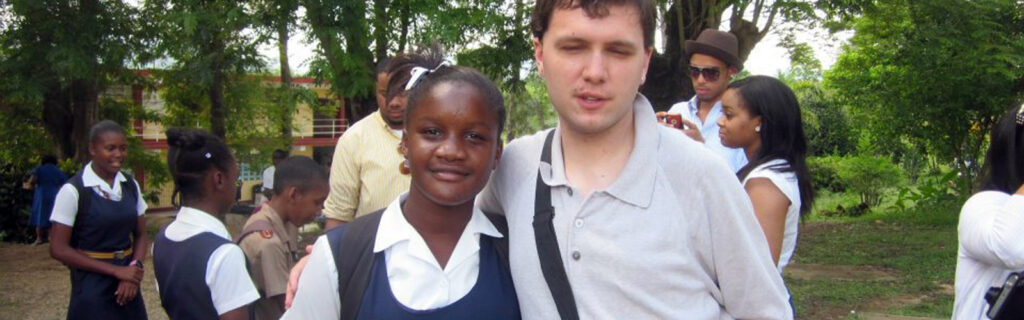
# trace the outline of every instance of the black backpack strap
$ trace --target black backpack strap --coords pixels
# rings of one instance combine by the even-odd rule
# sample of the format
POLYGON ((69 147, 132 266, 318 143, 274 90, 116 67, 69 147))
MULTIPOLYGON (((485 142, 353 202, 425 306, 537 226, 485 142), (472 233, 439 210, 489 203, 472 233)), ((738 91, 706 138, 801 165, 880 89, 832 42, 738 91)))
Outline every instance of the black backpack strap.
MULTIPOLYGON (((553 297, 559 315, 562 320, 578 320, 579 317, 572 290, 565 271, 553 225, 554 209, 551 203, 551 188, 542 179, 540 172, 538 171, 536 184, 535 207, 535 214, 533 222, 537 250, 542 272, 553 297)), ((546 138, 541 157, 541 162, 551 163, 551 152, 554 130, 550 130, 546 138)))
POLYGON ((137 199, 140 195, 138 193, 138 189, 134 177, 126 173, 121 172, 126 179, 121 182, 122 192, 122 198, 128 198, 127 195, 131 195, 132 197, 137 199))
POLYGON ((491 238, 500 260, 507 267, 509 263, 509 247, 508 238, 509 238, 507 221, 504 215, 485 213, 485 215, 504 237, 499 238, 491 238))
POLYGON ((241 245, 241 242, 248 236, 252 234, 257 232, 261 232, 267 230, 272 230, 273 228, 268 220, 257 220, 245 227, 241 233, 237 236, 234 242, 238 245, 241 245))
POLYGON ((379 210, 342 226, 329 230, 326 234, 328 242, 331 248, 338 274, 338 283, 341 311, 341 320, 354 320, 359 311, 365 290, 369 284, 371 273, 375 259, 373 251, 373 246, 380 221, 384 210, 379 210))
POLYGON ((92 192, 91 188, 85 188, 82 175, 85 169, 83 169, 73 176, 67 183, 71 184, 76 190, 78 194, 78 208, 76 211, 76 215, 89 209, 91 204, 91 196, 90 192, 92 192))

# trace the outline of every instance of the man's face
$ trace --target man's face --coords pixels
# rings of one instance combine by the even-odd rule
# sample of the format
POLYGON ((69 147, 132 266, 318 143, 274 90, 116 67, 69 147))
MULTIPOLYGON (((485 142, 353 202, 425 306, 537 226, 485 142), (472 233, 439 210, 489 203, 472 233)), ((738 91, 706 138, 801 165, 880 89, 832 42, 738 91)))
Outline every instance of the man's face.
POLYGON ((326 180, 321 183, 315 183, 303 192, 296 189, 294 193, 290 194, 290 199, 288 199, 290 220, 294 225, 300 226, 312 221, 320 214, 323 209, 323 205, 329 192, 329 187, 326 180))
POLYGON ((380 114, 387 124, 391 127, 396 129, 400 129, 404 120, 405 95, 404 93, 399 97, 392 98, 392 101, 387 101, 386 97, 387 87, 389 80, 388 73, 377 74, 376 92, 375 92, 380 114))
POLYGON ((615 125, 631 120, 633 102, 646 73, 651 53, 650 47, 645 49, 643 33, 638 10, 632 6, 610 6, 606 16, 598 18, 588 17, 582 9, 556 9, 551 15, 548 29, 541 40, 534 38, 535 57, 540 74, 544 79, 553 105, 559 115, 560 124, 566 129, 581 133, 598 133, 606 131, 615 125))
POLYGON ((690 67, 688 73, 691 78, 696 95, 700 101, 715 102, 719 101, 727 88, 730 80, 735 72, 732 68, 727 67, 726 63, 709 55, 694 53, 690 59, 690 67))

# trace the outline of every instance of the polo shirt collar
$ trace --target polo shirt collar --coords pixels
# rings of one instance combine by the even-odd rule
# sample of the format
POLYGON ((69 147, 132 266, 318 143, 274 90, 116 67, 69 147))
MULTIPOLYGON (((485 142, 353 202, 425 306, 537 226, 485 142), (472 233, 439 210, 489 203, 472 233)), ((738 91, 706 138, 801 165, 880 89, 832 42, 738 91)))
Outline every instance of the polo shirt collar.
MULTIPOLYGON (((641 94, 637 94, 633 104, 635 133, 633 150, 626 165, 614 183, 604 190, 596 190, 595 192, 603 191, 614 197, 638 207, 647 208, 652 200, 657 168, 656 156, 661 137, 658 131, 658 125, 651 103, 641 94)), ((569 185, 566 177, 560 135, 561 131, 560 127, 556 127, 555 134, 552 144, 552 164, 540 163, 540 170, 542 181, 552 187, 569 185)))
POLYGON ((210 232, 218 236, 230 241, 231 237, 223 223, 212 215, 196 208, 188 207, 182 207, 174 220, 187 225, 193 230, 197 230, 196 234, 203 232, 210 232))
MULTIPOLYGON (((402 210, 401 204, 407 199, 409 193, 403 193, 386 208, 382 215, 374 243, 374 253, 379 253, 395 245, 404 241, 413 241, 414 237, 421 237, 415 229, 406 219, 402 210)), ((472 215, 463 232, 464 236, 465 234, 476 235, 481 234, 496 238, 504 237, 484 214, 480 209, 474 206, 472 215)), ((471 246, 474 252, 479 248, 479 242, 466 243, 471 246)), ((425 252, 429 253, 429 249, 425 252)))
MULTIPOLYGON (((99 186, 107 184, 103 179, 98 176, 93 169, 91 160, 83 169, 83 173, 82 178, 83 186, 88 187, 99 186)), ((111 187, 115 190, 119 188, 120 183, 126 181, 126 178, 120 171, 116 173, 114 180, 114 186, 111 187)))

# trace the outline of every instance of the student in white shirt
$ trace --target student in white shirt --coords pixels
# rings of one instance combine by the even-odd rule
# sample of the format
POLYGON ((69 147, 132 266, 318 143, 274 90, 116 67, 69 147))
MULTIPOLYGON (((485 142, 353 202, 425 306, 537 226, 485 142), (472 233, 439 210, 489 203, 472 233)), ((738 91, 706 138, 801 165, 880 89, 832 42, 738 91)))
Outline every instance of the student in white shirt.
POLYGON ((288 152, 278 149, 273 151, 272 156, 272 165, 265 169, 262 174, 262 198, 257 204, 261 204, 269 200, 273 196, 274 182, 274 177, 277 165, 282 161, 288 157, 288 152))
POLYGON ((505 117, 502 95, 495 85, 477 71, 469 68, 445 66, 439 53, 426 56, 409 55, 407 67, 401 65, 406 57, 400 56, 391 61, 400 64, 390 79, 389 87, 399 84, 412 91, 408 95, 401 148, 411 179, 410 189, 383 210, 356 219, 352 222, 330 230, 316 241, 300 280, 298 290, 283 319, 520 319, 520 312, 507 259, 507 243, 502 247, 503 235, 497 226, 504 219, 485 216, 474 204, 475 197, 484 188, 502 153, 501 134, 505 117), (344 266, 352 261, 364 261, 365 275, 344 266), (362 238, 349 235, 372 232, 362 238))
POLYGON ((1010 273, 1024 271, 1024 103, 1005 114, 992 130, 985 165, 986 171, 982 191, 970 197, 962 208, 958 228, 959 244, 955 277, 955 295, 953 319, 967 320, 976 319, 990 319, 986 316, 989 306, 983 298, 990 287, 1002 286, 1010 273))
POLYGON ((180 196, 181 208, 175 220, 155 237, 153 249, 153 263, 162 305, 170 318, 178 320, 201 319, 243 320, 249 318, 249 305, 260 297, 247 272, 245 258, 241 249, 231 241, 229 233, 217 217, 226 213, 235 202, 235 182, 238 176, 238 167, 228 147, 218 138, 202 130, 173 128, 167 131, 169 149, 167 163, 175 184, 175 193, 180 196))
POLYGON ((58 191, 50 220, 54 223, 52 228, 50 253, 53 258, 68 266, 71 273, 71 296, 66 319, 146 319, 145 307, 139 288, 144 272, 142 264, 148 252, 144 213, 147 207, 136 181, 120 171, 127 156, 127 141, 121 127, 113 121, 105 120, 93 126, 89 133, 89 152, 91 161, 58 191))
POLYGON ((739 170, 738 174, 752 202, 756 216, 767 239, 772 257, 780 272, 788 263, 796 247, 799 217, 809 211, 814 197, 811 179, 806 163, 807 143, 802 127, 800 108, 795 93, 778 79, 765 76, 752 76, 730 84, 722 99, 723 115, 718 121, 720 128, 719 135, 723 145, 734 148, 742 148, 750 162, 739 170))

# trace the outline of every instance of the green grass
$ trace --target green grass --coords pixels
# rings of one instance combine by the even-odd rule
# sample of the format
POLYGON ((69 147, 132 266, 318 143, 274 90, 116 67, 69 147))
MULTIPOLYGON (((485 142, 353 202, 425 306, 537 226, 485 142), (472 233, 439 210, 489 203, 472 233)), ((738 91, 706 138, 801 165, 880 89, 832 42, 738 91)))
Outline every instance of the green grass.
MULTIPOLYGON (((884 206, 860 217, 825 217, 812 214, 804 221, 794 262, 805 264, 845 265, 888 270, 896 276, 896 280, 883 281, 877 280, 808 280, 786 279, 801 317, 807 319, 826 319, 859 318, 850 310, 930 317, 947 318, 951 316, 953 297, 940 286, 952 286, 955 272, 957 245, 956 229, 959 204, 950 203, 917 207, 903 211, 884 206)), ((824 194, 819 204, 832 205, 846 201, 849 196, 824 194)))

